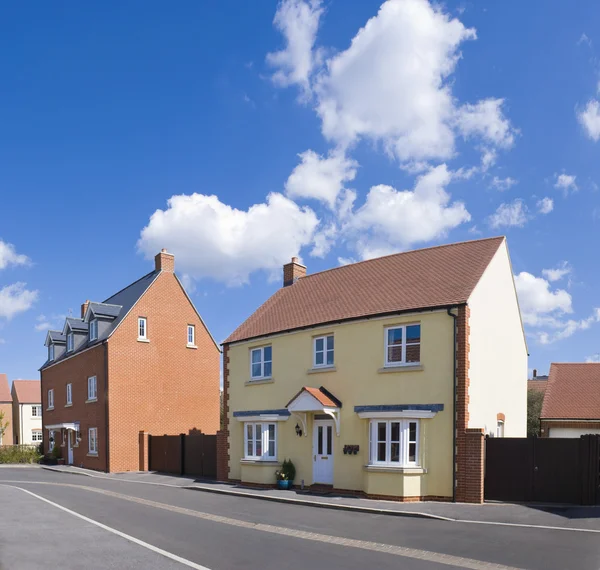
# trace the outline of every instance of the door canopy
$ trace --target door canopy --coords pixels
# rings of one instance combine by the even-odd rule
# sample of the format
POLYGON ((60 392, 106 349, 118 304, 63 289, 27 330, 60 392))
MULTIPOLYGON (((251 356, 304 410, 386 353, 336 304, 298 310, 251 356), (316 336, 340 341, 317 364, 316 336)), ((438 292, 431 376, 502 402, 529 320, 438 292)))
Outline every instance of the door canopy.
POLYGON ((340 434, 340 411, 342 404, 339 400, 323 387, 317 388, 305 386, 290 400, 286 407, 302 424, 303 431, 305 438, 307 435, 307 413, 323 413, 331 416, 334 422, 337 436, 340 434))

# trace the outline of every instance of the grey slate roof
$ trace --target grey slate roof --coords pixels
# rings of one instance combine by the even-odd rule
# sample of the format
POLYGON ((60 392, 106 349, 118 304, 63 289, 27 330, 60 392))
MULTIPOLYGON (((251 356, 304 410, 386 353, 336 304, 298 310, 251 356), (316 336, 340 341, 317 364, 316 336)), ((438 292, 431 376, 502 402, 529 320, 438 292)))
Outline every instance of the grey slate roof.
MULTIPOLYGON (((46 361, 40 369, 41 370, 50 365, 72 356, 88 348, 99 344, 108 339, 113 332, 139 299, 159 275, 160 271, 153 271, 146 275, 110 297, 101 303, 91 303, 89 305, 102 306, 101 311, 110 310, 115 314, 114 319, 110 322, 110 326, 99 329, 99 338, 94 341, 88 341, 79 346, 75 351, 65 354, 53 361, 46 361), (107 309, 107 306, 113 306, 113 309, 107 309)), ((68 317, 67 321, 76 332, 88 330, 88 324, 79 319, 68 317)))
POLYGON ((50 340, 54 343, 66 343, 66 336, 62 334, 62 331, 49 330, 48 333, 50 340))
POLYGON ((90 302, 89 309, 97 316, 101 316, 110 317, 114 318, 118 316, 123 306, 117 305, 104 303, 100 303, 90 302))

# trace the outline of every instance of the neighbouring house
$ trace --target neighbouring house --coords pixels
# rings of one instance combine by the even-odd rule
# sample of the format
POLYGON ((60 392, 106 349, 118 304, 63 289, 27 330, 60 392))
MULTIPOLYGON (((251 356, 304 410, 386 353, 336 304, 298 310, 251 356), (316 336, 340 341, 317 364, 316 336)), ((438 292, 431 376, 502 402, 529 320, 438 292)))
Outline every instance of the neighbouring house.
POLYGON ((114 472, 148 469, 148 435, 174 435, 199 432, 213 435, 219 428, 220 350, 174 271, 174 256, 164 250, 155 257, 154 270, 102 302, 84 302, 79 318, 67 317, 62 331, 49 331, 46 340, 48 359, 41 369, 45 451, 60 444, 65 462, 101 471, 114 472))
POLYGON ((15 444, 26 445, 38 445, 42 440, 42 415, 41 392, 41 385, 39 380, 13 380, 12 385, 13 427, 13 440, 15 444))
POLYGON ((275 483, 274 473, 285 459, 292 459, 297 471, 295 483, 370 496, 406 500, 426 499, 477 502, 483 501, 484 436, 526 436, 527 350, 506 240, 499 237, 416 250, 343 266, 309 275, 296 257, 283 267, 283 286, 225 340, 223 347, 225 429, 219 434, 218 478, 267 487, 275 483))
POLYGON ((529 379, 527 384, 528 390, 533 390, 544 394, 546 390, 548 383, 548 375, 538 375, 536 369, 533 370, 532 378, 529 379))
POLYGON ((600 434, 600 363, 552 363, 547 383, 541 415, 541 431, 543 437, 558 438, 576 438, 588 434, 600 434))
POLYGON ((2 423, 5 428, 3 435, 0 431, 0 445, 13 445, 13 420, 12 397, 8 382, 8 378, 6 374, 0 374, 0 411, 3 415, 2 423))

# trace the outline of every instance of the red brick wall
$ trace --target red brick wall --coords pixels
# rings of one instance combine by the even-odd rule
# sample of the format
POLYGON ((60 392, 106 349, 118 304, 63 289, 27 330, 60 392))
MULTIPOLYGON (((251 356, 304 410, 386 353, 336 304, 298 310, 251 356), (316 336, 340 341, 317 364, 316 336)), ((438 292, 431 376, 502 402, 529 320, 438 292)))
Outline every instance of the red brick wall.
MULTIPOLYGON (((106 471, 106 458, 105 395, 106 382, 105 367, 105 345, 102 344, 46 369, 41 371, 42 409, 42 422, 44 441, 44 449, 47 453, 49 448, 48 433, 44 426, 61 423, 80 422, 82 442, 73 450, 74 465, 82 465, 87 468, 106 471), (97 427, 98 457, 88 456, 88 431, 89 427, 97 427), (89 376, 97 376, 97 401, 87 403, 87 381, 89 376), (66 383, 72 383, 72 406, 66 408, 66 383), (48 391, 54 388, 54 410, 48 410, 48 391)), ((55 438, 58 444, 62 444, 62 438, 57 431, 55 438)), ((65 443, 62 456, 67 460, 67 448, 65 443)))
POLYGON ((229 478, 229 419, 228 415, 229 409, 229 396, 228 392, 229 382, 228 363, 229 365, 228 345, 224 345, 223 348, 223 408, 222 412, 224 416, 224 428, 217 433, 217 479, 220 481, 227 481, 229 478))
POLYGON ((464 490, 464 495, 460 498, 461 502, 474 503, 483 503, 484 497, 484 473, 485 451, 485 436, 483 428, 470 428, 466 430, 465 439, 465 450, 466 459, 464 464, 465 470, 462 475, 465 481, 464 490))
POLYGON ((4 417, 1 424, 5 425, 8 424, 2 437, 2 445, 13 445, 13 414, 12 403, 8 402, 9 403, 0 403, 0 412, 4 412, 4 417))
POLYGON ((198 430, 206 434, 215 434, 219 428, 219 363, 220 353, 189 301, 173 273, 162 272, 108 341, 109 371, 109 406, 110 454, 109 467, 111 472, 139 470, 139 431, 145 431, 152 435, 173 435, 198 430), (138 317, 147 317, 147 342, 138 342, 138 317), (194 324, 197 349, 187 348, 187 324, 194 324))

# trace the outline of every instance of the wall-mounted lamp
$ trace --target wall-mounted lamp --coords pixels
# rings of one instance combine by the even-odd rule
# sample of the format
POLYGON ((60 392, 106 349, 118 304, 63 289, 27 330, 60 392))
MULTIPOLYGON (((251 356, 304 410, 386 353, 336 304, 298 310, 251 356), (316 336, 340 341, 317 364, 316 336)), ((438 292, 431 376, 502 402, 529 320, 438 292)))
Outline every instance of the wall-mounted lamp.
POLYGON ((298 423, 297 423, 295 427, 296 435, 299 437, 301 437, 303 432, 298 423))

